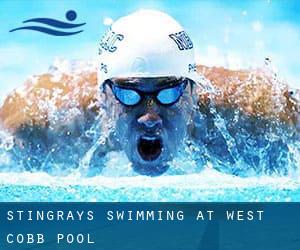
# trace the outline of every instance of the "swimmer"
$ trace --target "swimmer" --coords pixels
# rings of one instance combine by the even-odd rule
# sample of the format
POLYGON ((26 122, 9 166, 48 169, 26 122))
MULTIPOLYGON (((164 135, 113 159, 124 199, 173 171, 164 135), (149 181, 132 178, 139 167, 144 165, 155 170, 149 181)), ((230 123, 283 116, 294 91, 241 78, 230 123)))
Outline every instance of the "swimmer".
MULTIPOLYGON (((250 151, 262 146, 270 153, 269 157, 270 169, 282 168, 282 158, 274 157, 274 153, 286 148, 284 141, 280 138, 267 141, 261 137, 270 130, 275 131, 278 125, 285 126, 294 136, 299 131, 299 100, 285 86, 279 89, 273 86, 273 76, 261 71, 235 71, 219 68, 196 65, 194 57, 194 45, 191 39, 181 25, 171 17, 164 13, 152 10, 141 10, 115 21, 99 42, 99 59, 96 70, 83 70, 75 75, 62 74, 58 80, 51 74, 40 75, 27 82, 22 91, 17 90, 7 97, 0 111, 0 124, 14 135, 16 146, 26 151, 29 155, 58 150, 61 141, 71 139, 69 147, 74 146, 72 139, 79 138, 91 148, 93 142, 84 137, 94 123, 101 110, 106 111, 106 121, 101 124, 101 129, 105 129, 106 122, 114 121, 114 128, 97 153, 104 154, 111 150, 123 150, 132 164, 133 169, 139 174, 153 176, 161 175, 170 167, 168 162, 174 158, 186 138, 201 142, 211 155, 234 168, 235 160, 219 127, 216 123, 217 114, 226 120, 225 126, 233 140, 238 152, 250 166, 255 168, 260 165, 256 158, 248 155, 249 146, 242 138, 241 133, 248 132, 253 135, 250 151)), ((78 160, 82 156, 78 150, 78 160)), ((62 158, 69 157, 62 153, 62 158)))

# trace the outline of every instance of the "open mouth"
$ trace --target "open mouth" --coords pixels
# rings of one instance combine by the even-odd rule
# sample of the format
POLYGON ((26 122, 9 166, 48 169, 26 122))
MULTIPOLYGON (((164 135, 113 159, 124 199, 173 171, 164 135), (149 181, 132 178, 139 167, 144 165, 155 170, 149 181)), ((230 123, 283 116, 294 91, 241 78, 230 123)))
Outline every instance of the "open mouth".
POLYGON ((138 146, 137 144, 138 151, 143 160, 148 161, 153 161, 157 159, 160 155, 162 151, 163 146, 162 141, 160 138, 154 137, 141 136, 139 140, 138 141, 138 146))

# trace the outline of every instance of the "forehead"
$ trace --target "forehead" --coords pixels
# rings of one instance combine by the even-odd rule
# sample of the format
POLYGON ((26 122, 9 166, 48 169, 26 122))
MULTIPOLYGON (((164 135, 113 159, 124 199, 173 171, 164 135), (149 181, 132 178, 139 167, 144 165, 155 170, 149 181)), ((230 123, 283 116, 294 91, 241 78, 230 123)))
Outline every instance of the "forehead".
POLYGON ((133 88, 138 89, 142 91, 151 91, 159 89, 166 87, 170 87, 178 84, 183 81, 183 77, 178 77, 173 76, 169 77, 161 77, 141 78, 137 77, 121 78, 112 78, 111 80, 116 84, 120 86, 133 88))

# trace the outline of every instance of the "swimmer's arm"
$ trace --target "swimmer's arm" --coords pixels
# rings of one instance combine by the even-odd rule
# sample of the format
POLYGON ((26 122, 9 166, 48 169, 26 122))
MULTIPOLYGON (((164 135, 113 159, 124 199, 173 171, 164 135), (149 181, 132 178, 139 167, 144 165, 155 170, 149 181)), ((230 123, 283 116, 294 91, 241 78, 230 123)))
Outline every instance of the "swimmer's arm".
MULTIPOLYGON (((3 105, 0 109, 0 126, 5 128, 14 132, 23 126, 49 126, 51 113, 49 113, 49 105, 58 110, 71 110, 75 107, 79 107, 86 110, 96 102, 98 90, 97 85, 96 72, 83 72, 79 75, 74 76, 64 75, 58 80, 49 74, 45 74, 35 77, 28 81, 22 89, 17 89, 6 98, 3 105)), ((287 86, 280 88, 275 88, 270 79, 261 72, 253 72, 240 70, 236 71, 214 67, 198 66, 198 71, 202 73, 214 86, 220 93, 211 97, 217 105, 232 108, 238 108, 244 112, 255 116, 276 117, 283 121, 294 125, 299 123, 299 101, 292 97, 287 86)), ((205 102, 209 94, 199 91, 200 101, 205 102)), ((70 124, 69 117, 64 117, 63 121, 56 122, 70 124)), ((98 109, 94 107, 91 109, 98 109)))
POLYGON ((202 73, 212 84, 219 94, 213 95, 199 91, 199 95, 200 101, 205 103, 209 97, 215 102, 217 106, 233 109, 237 108, 246 114, 256 117, 262 117, 268 119, 276 118, 287 124, 294 126, 299 126, 299 100, 297 100, 291 92, 286 84, 280 83, 275 83, 273 77, 265 72, 260 71, 230 70, 220 67, 214 67, 198 66, 198 72, 202 73))
POLYGON ((14 133, 24 127, 40 127, 42 128, 51 127, 58 130, 60 126, 71 124, 73 119, 76 119, 76 108, 85 111, 98 111, 95 104, 97 99, 97 87, 96 72, 83 72, 79 75, 74 76, 66 75, 62 75, 58 80, 50 74, 44 74, 33 77, 26 82, 24 86, 13 91, 11 94, 7 96, 0 110, 0 126, 14 133), (55 113, 62 114, 56 117, 55 118, 55 113))

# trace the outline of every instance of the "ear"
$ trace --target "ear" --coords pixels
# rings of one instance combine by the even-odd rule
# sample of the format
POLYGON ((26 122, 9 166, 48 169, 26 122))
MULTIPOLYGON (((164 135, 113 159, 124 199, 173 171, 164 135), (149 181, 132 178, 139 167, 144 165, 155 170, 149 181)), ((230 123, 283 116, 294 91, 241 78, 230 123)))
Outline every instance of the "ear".
POLYGON ((190 112, 190 118, 187 123, 188 134, 191 135, 192 135, 194 129, 194 125, 195 117, 197 117, 199 114, 199 107, 197 103, 197 99, 195 91, 194 92, 191 86, 190 92, 191 91, 190 95, 191 93, 192 102, 191 104, 189 114, 190 112))
POLYGON ((107 84, 108 86, 110 84, 110 80, 106 80, 101 84, 100 84, 99 88, 100 92, 105 93, 107 90, 107 84))
MULTIPOLYGON (((103 107, 107 112, 111 112, 112 107, 114 99, 114 96, 110 87, 106 86, 108 85, 108 82, 105 81, 104 83, 99 86, 99 94, 101 102, 102 109, 103 107)), ((109 81, 108 79, 107 81, 109 81)))
POLYGON ((191 80, 190 87, 190 94, 192 98, 193 106, 193 111, 196 108, 198 108, 198 105, 199 97, 196 90, 196 84, 192 81, 191 80))
POLYGON ((103 84, 99 86, 99 90, 98 94, 99 98, 99 102, 101 106, 104 110, 107 110, 108 105, 109 107, 108 102, 109 98, 108 97, 107 92, 105 88, 105 86, 103 86, 103 84))
POLYGON ((100 83, 99 90, 99 91, 102 101, 104 104, 107 103, 108 99, 108 95, 107 93, 108 89, 107 87, 108 83, 107 81, 109 80, 105 80, 101 85, 100 83))
POLYGON ((194 88, 195 82, 194 81, 190 81, 190 88, 191 94, 194 94, 194 92, 195 86, 194 88))

